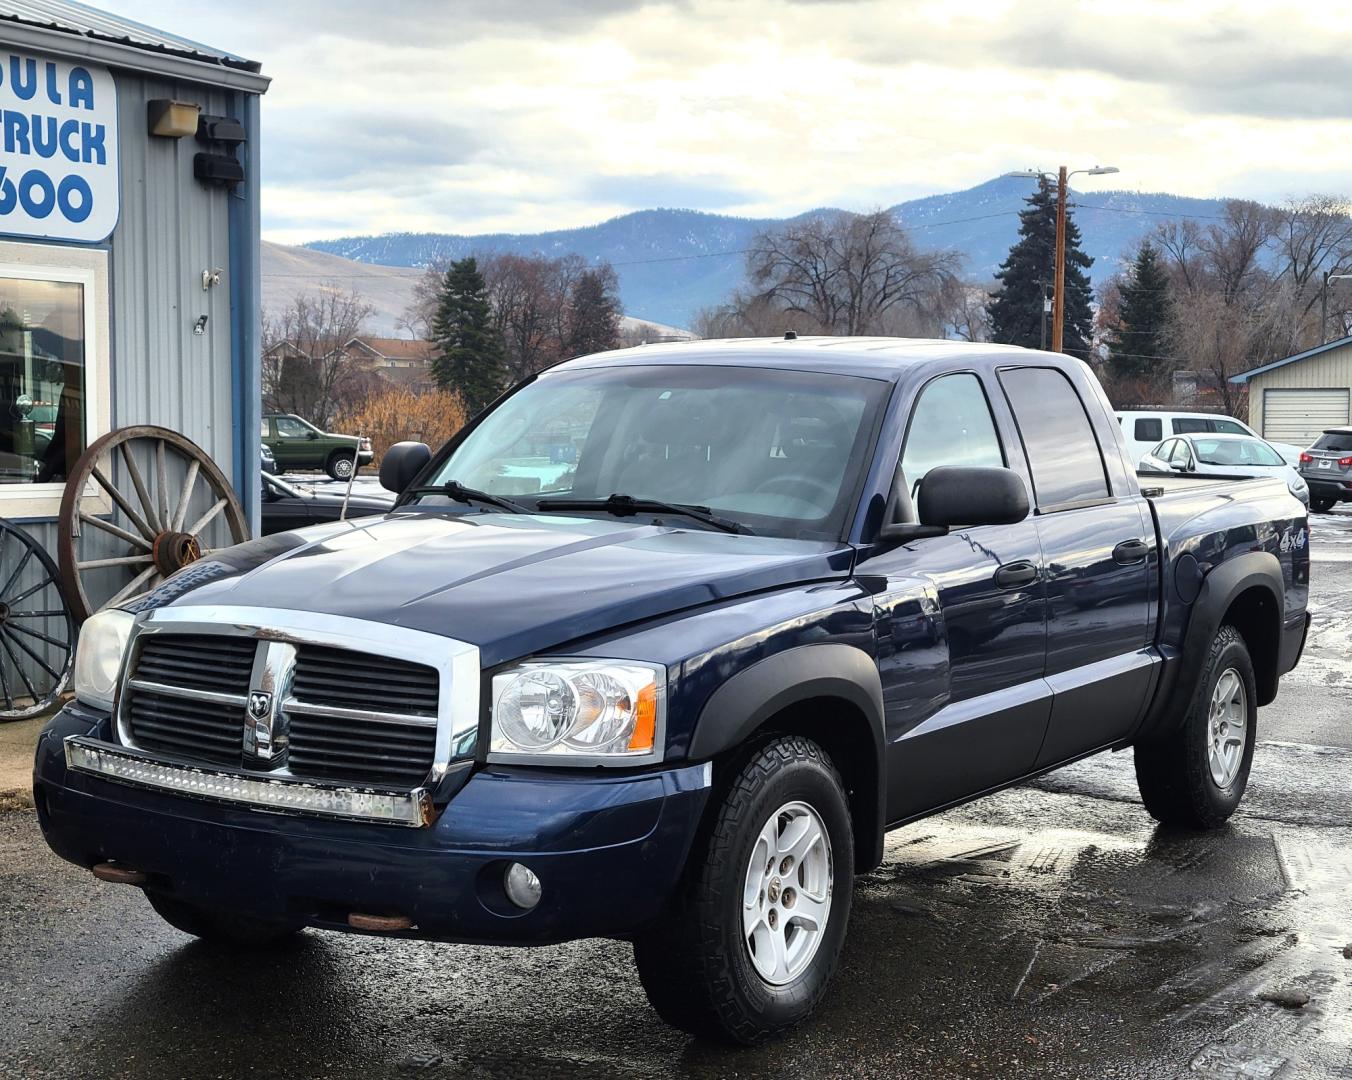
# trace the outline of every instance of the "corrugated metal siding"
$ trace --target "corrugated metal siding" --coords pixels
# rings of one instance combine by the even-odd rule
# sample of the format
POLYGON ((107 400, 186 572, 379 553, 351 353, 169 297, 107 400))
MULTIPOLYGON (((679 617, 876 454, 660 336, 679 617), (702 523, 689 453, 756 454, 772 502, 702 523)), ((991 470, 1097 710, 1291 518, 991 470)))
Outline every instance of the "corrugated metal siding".
MULTIPOLYGON (((171 82, 117 72, 121 183, 121 217, 110 241, 112 423, 114 427, 152 423, 182 432, 203 448, 233 481, 231 331, 229 281, 228 192, 203 186, 193 176, 193 156, 200 148, 193 138, 169 139, 151 137, 147 132, 146 101, 157 97, 200 103, 204 113, 222 115, 228 111, 228 91, 212 90, 200 84, 171 82), (202 269, 222 269, 221 284, 205 292, 200 285, 202 269), (192 327, 202 313, 209 317, 205 335, 193 335, 192 327)), ((55 543, 55 529, 50 523, 25 526, 47 546, 55 543)))
POLYGON ((67 0, 0 0, 0 18, 159 52, 166 52, 214 63, 225 63, 255 71, 259 65, 235 55, 116 15, 67 0))
POLYGON ((1352 389, 1352 344, 1328 351, 1308 359, 1292 363, 1253 377, 1250 381, 1250 425, 1260 433, 1264 430, 1263 403, 1266 389, 1352 389))

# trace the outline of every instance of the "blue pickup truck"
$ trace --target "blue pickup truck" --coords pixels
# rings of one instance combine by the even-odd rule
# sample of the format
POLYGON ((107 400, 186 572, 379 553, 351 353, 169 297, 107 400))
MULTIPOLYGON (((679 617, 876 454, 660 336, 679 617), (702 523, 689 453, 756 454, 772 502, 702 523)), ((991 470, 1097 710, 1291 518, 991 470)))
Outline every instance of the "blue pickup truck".
POLYGON ((133 884, 174 927, 206 939, 263 947, 306 926, 446 941, 530 945, 594 936, 631 940, 641 980, 658 1015, 696 1035, 749 1043, 805 1018, 825 994, 849 920, 855 876, 879 865, 886 831, 1097 752, 1132 747, 1144 807, 1162 823, 1216 828, 1236 810, 1251 770, 1257 716, 1304 648, 1309 564, 1305 510, 1280 480, 1178 476, 1137 481, 1108 402, 1087 365, 1062 355, 939 341, 806 338, 653 345, 568 361, 514 388, 438 452, 407 442, 386 453, 380 479, 400 496, 389 514, 275 535, 209 554, 145 595, 88 619, 78 644, 73 702, 46 726, 35 758, 35 802, 50 847, 103 880, 133 884))

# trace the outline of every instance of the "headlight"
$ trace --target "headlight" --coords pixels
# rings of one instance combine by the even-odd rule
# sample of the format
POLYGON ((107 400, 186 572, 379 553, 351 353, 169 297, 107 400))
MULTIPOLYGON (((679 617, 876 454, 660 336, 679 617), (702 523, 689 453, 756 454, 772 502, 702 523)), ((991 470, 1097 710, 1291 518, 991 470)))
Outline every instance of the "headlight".
POLYGON ((495 676, 492 685, 492 727, 489 751, 490 760, 509 761, 549 759, 550 763, 634 764, 660 760, 665 716, 665 669, 659 665, 607 660, 538 661, 523 664, 495 676))
POLYGON ((118 677, 135 616, 127 612, 113 609, 96 613, 86 620, 81 628, 77 644, 72 679, 72 687, 77 699, 86 704, 111 711, 118 677))

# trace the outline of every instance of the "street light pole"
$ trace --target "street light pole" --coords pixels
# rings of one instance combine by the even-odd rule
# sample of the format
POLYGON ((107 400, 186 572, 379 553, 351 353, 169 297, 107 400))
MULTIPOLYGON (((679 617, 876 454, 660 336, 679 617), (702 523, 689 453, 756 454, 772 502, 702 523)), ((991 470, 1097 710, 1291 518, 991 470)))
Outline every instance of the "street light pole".
MULTIPOLYGON (((1070 171, 1064 165, 1059 168, 1057 176, 1057 208, 1054 265, 1054 285, 1052 319, 1052 338, 1051 351, 1063 352, 1066 208, 1069 177, 1077 174, 1094 175, 1114 174, 1120 171, 1116 166, 1096 166, 1092 168, 1070 171)), ((1012 171, 1011 176, 1038 178, 1051 175, 1038 170, 1012 171)))
POLYGON ((1321 293, 1321 311, 1320 344, 1324 344, 1328 342, 1327 331, 1327 318, 1329 285, 1331 281, 1352 279, 1352 274, 1334 273, 1325 269, 1323 273, 1323 281, 1321 293))

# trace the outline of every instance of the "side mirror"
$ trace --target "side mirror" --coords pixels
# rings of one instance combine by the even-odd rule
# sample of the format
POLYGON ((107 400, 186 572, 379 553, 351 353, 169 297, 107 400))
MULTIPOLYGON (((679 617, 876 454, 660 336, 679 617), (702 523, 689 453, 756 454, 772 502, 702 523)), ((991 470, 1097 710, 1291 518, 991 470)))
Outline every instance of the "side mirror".
POLYGON ((307 431, 306 436, 307 439, 313 441, 317 440, 321 437, 318 432, 311 430, 312 431, 307 431))
POLYGON ((431 459, 431 449, 422 442, 404 441, 390 446, 383 455, 379 469, 379 477, 381 486, 397 494, 402 493, 431 459))
POLYGON ((951 528, 1019 523, 1029 515, 1030 507, 1027 491, 1021 476, 1006 467, 953 467, 932 468, 924 477, 917 492, 916 507, 919 524, 894 524, 883 527, 882 539, 912 539, 946 534, 951 528))

